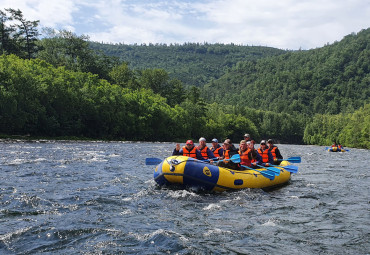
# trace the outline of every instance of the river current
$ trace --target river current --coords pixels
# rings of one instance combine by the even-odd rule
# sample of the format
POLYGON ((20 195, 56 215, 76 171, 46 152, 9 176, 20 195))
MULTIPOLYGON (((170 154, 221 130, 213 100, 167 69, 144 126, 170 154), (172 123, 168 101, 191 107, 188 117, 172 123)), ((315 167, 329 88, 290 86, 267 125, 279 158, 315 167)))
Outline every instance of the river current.
POLYGON ((233 192, 207 193, 158 187, 153 180, 154 166, 145 165, 145 157, 155 157, 163 159, 171 154, 175 143, 86 142, 64 141, 14 141, 0 140, 0 254, 216 254, 370 254, 370 211, 369 188, 370 150, 350 149, 349 153, 327 152, 323 146, 278 145, 284 157, 300 156, 303 162, 297 165, 300 172, 293 174, 289 184, 274 190, 247 189, 233 192))

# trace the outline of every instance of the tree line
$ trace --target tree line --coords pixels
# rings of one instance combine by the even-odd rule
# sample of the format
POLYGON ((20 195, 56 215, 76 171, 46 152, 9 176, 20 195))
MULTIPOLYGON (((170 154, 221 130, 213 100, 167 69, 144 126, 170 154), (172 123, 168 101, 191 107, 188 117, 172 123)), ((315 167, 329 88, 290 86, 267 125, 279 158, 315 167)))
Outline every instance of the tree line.
MULTIPOLYGON (((335 136, 343 145, 368 148, 368 117, 361 125, 359 119, 368 112, 369 93, 369 29, 345 37, 342 41, 314 50, 281 53, 264 47, 251 49, 258 56, 247 61, 239 61, 242 55, 240 46, 216 44, 150 45, 109 47, 113 52, 108 56, 104 50, 98 50, 97 43, 91 43, 86 35, 79 36, 64 30, 44 29, 44 39, 39 40, 37 31, 38 21, 26 21, 20 11, 6 9, 0 13, 1 47, 3 54, 0 58, 0 133, 55 137, 59 136, 154 141, 171 141, 206 136, 210 139, 214 137, 219 139, 230 138, 236 142, 248 131, 256 140, 274 138, 277 142, 319 144, 330 144, 334 133, 341 135, 335 136), (158 52, 169 52, 164 55, 174 68, 189 65, 206 77, 196 86, 185 84, 164 68, 134 68, 118 54, 119 50, 130 51, 128 47, 148 53, 148 58, 162 55, 158 52), (215 80, 217 69, 212 69, 211 75, 196 67, 204 63, 212 63, 212 57, 235 53, 229 66, 223 62, 223 76, 215 80), (30 38, 28 47, 23 23, 27 24, 30 38), (200 58, 195 61, 189 60, 195 55, 200 58), (332 125, 335 119, 341 119, 336 125, 332 125), (201 55, 209 57, 202 62, 201 55)), ((187 76, 196 77, 192 71, 187 76)))
POLYGON ((239 61, 252 60, 284 54, 286 51, 270 47, 254 46, 247 46, 231 44, 188 43, 180 44, 139 44, 129 45, 120 43, 114 44, 90 42, 91 49, 102 52, 107 56, 118 57, 119 59, 128 63, 130 68, 139 70, 156 68, 165 69, 171 77, 180 80, 186 87, 191 86, 201 87, 212 79, 215 80, 221 77, 229 69, 239 61))
MULTIPOLYGON (((3 54, 0 58, 0 134, 12 134, 55 137, 76 137, 155 141, 171 141, 190 138, 197 138, 206 134, 210 138, 216 137, 220 139, 228 137, 238 141, 247 130, 256 138, 268 135, 272 137, 280 137, 285 140, 300 137, 295 125, 295 120, 286 114, 279 114, 251 109, 246 109, 255 115, 254 119, 235 113, 234 107, 226 107, 216 103, 207 104, 200 97, 199 89, 195 87, 186 93, 180 93, 181 97, 173 99, 179 102, 171 101, 159 93, 154 93, 156 87, 146 87, 148 75, 134 76, 123 84, 112 84, 95 74, 69 70, 63 66, 55 67, 43 60, 37 59, 22 59, 14 55, 7 55, 3 54), (269 118, 272 125, 260 125, 259 120, 265 120, 269 118), (127 85, 135 83, 140 85, 136 88, 132 88, 127 85), (283 132, 288 135, 280 136, 283 132)), ((153 72, 166 73, 162 70, 148 70, 150 76, 153 72)))

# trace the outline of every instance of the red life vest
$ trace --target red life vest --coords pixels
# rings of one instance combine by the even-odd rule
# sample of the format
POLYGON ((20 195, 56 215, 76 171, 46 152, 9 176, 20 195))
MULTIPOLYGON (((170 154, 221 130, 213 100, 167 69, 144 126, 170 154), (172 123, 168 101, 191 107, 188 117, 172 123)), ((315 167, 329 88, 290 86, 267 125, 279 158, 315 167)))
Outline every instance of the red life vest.
POLYGON ((265 163, 269 163, 269 159, 268 154, 269 150, 267 149, 266 149, 262 152, 261 148, 260 148, 257 150, 260 155, 262 158, 262 162, 265 163))
POLYGON ((197 158, 196 155, 196 150, 197 150, 195 146, 193 148, 191 151, 187 150, 187 149, 185 146, 181 149, 183 149, 183 156, 187 156, 193 158, 197 159, 195 158, 197 158))
POLYGON ((273 159, 276 159, 277 158, 276 153, 277 146, 272 146, 274 147, 270 149, 269 147, 269 150, 271 153, 273 157, 273 159))
POLYGON ((207 152, 208 148, 206 145, 201 151, 199 147, 198 148, 200 151, 204 159, 208 159, 209 157, 208 158, 208 153, 207 152))
POLYGON ((221 150, 221 146, 220 146, 214 150, 213 149, 213 154, 214 152, 215 157, 220 157, 221 155, 219 153, 220 148, 221 150))

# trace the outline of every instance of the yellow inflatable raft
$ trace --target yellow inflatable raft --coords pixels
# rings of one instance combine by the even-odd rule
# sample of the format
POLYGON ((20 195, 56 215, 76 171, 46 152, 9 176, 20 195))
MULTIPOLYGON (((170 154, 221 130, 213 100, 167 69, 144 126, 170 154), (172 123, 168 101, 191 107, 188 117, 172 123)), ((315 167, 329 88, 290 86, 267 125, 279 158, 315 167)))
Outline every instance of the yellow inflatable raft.
POLYGON ((265 169, 247 170, 243 171, 233 170, 213 165, 208 163, 184 156, 171 156, 162 161, 163 162, 156 166, 154 174, 154 180, 160 185, 166 185, 175 184, 191 188, 199 188, 206 191, 216 191, 235 190, 247 188, 269 188, 281 185, 288 182, 290 179, 291 173, 282 167, 291 164, 286 161, 282 161, 280 165, 273 167, 280 169, 280 173, 276 174, 272 180, 264 176, 260 171, 268 171, 265 169))
POLYGON ((336 147, 331 147, 327 149, 329 152, 346 152, 347 150, 336 147))

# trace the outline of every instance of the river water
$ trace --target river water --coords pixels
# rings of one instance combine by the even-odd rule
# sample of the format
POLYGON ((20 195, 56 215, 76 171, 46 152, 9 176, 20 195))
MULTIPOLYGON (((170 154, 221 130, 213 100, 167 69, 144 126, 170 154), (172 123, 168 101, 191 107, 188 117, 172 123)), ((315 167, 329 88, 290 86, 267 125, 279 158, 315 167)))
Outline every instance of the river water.
POLYGON ((0 254, 239 254, 370 254, 370 225, 369 180, 370 150, 355 149, 342 153, 327 152, 323 146, 278 145, 284 157, 302 156, 302 163, 298 164, 299 172, 293 175, 289 185, 270 191, 246 189, 241 191, 217 193, 198 193, 188 190, 178 190, 158 187, 153 180, 154 166, 145 166, 145 157, 165 158, 170 155, 175 143, 150 143, 39 141, 34 142, 1 140, 0 148, 0 254))

